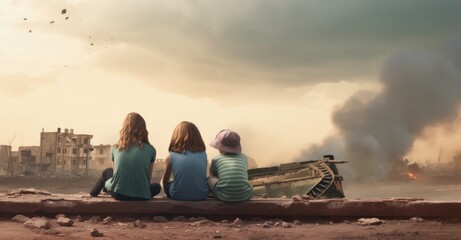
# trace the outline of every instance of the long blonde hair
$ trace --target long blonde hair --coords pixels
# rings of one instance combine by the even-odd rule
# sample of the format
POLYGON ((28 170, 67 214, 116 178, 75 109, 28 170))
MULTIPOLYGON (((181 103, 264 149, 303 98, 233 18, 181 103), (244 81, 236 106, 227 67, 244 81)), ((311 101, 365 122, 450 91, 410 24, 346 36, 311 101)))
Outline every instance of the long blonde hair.
POLYGON ((184 153, 187 150, 194 152, 201 152, 206 150, 205 144, 197 127, 191 122, 183 121, 178 124, 174 130, 172 136, 169 147, 169 151, 180 153, 184 153))
POLYGON ((122 128, 120 131, 120 137, 118 141, 114 146, 119 150, 124 150, 134 145, 138 145, 142 147, 146 144, 150 144, 148 138, 148 132, 146 128, 146 124, 145 121, 140 114, 133 112, 128 114, 124 120, 122 128))

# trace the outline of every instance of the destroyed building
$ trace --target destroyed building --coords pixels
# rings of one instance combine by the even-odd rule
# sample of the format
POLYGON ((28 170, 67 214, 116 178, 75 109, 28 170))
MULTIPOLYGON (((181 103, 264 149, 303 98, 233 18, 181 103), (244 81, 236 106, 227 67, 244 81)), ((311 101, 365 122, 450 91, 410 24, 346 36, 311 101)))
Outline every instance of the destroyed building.
POLYGON ((90 153, 93 149, 91 143, 92 135, 84 134, 75 134, 73 129, 65 129, 62 133, 61 128, 57 128, 57 132, 46 132, 42 129, 40 140, 40 150, 39 167, 38 172, 54 175, 68 175, 87 176, 89 169, 89 161, 90 153))

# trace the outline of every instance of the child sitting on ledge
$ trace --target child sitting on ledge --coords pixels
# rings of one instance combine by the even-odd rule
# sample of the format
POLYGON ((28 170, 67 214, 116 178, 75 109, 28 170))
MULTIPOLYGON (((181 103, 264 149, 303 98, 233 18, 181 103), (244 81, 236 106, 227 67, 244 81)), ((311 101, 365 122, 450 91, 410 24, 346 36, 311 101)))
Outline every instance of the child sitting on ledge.
POLYGON ((216 199, 226 202, 238 202, 245 201, 251 198, 253 188, 248 179, 248 160, 246 156, 242 154, 242 151, 240 143, 240 136, 235 132, 228 129, 224 129, 217 134, 215 140, 210 143, 210 146, 219 150, 220 155, 213 158, 210 167, 210 175, 208 179, 208 184, 211 192, 216 199))

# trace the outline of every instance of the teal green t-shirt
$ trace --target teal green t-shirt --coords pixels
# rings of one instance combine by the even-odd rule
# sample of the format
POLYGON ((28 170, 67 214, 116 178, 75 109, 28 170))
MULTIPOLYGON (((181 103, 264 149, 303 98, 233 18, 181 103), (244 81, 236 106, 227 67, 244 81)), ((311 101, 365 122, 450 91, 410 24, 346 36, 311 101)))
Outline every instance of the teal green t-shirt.
POLYGON ((144 144, 142 148, 136 145, 124 150, 120 151, 116 148, 112 146, 112 159, 114 163, 114 173, 113 177, 107 180, 104 187, 109 191, 131 197, 146 199, 151 199, 149 169, 149 164, 154 162, 156 157, 156 150, 151 144, 144 144))
POLYGON ((215 197, 222 201, 233 202, 245 201, 251 198, 253 188, 251 184, 249 183, 247 170, 248 166, 248 161, 246 156, 241 154, 224 154, 216 157, 212 160, 210 168, 211 173, 219 179, 215 186, 215 197))

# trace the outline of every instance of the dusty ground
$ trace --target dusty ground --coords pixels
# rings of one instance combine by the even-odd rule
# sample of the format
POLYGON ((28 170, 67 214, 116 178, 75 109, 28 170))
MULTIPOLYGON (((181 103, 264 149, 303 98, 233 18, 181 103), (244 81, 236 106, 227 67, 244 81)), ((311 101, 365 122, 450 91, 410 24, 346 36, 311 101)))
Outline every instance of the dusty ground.
POLYGON ((135 221, 140 219, 114 219, 112 223, 106 225, 101 221, 95 222, 89 217, 85 217, 80 221, 75 220, 74 226, 69 227, 59 226, 56 220, 52 218, 47 218, 51 224, 51 229, 29 229, 24 227, 22 223, 13 222, 4 217, 0 222, 0 239, 91 239, 90 230, 94 228, 105 235, 96 239, 255 239, 351 239, 460 239, 461 231, 461 223, 444 221, 428 220, 421 222, 406 220, 387 220, 383 224, 375 226, 361 226, 357 224, 357 219, 332 221, 327 220, 311 221, 301 221, 296 224, 293 220, 285 222, 290 224, 291 228, 286 228, 281 225, 264 227, 264 224, 282 222, 282 220, 272 219, 243 219, 242 225, 233 225, 233 220, 222 220, 216 219, 212 221, 204 220, 190 221, 190 219, 180 220, 170 220, 166 222, 155 222, 146 217, 136 227, 135 221))

